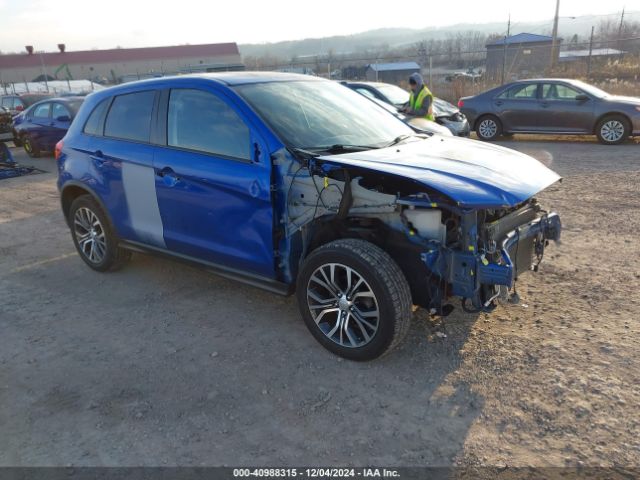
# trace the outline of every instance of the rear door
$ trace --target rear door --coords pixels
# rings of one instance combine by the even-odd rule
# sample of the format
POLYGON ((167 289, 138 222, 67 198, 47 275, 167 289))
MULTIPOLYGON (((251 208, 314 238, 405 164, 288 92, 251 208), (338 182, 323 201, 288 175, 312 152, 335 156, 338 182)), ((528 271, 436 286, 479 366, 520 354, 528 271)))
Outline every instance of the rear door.
POLYGON ((538 83, 524 83, 515 85, 500 94, 493 99, 494 110, 502 122, 504 130, 509 131, 534 131, 540 129, 539 118, 537 115, 539 113, 538 98, 538 83))
MULTIPOLYGON (((89 154, 95 170, 107 193, 108 208, 112 215, 112 219, 120 236, 126 239, 137 241, 146 245, 161 248, 165 247, 155 188, 155 175, 153 165, 153 158, 156 147, 151 142, 152 121, 160 92, 150 89, 117 95, 110 102, 104 123, 103 136, 99 132, 88 143, 89 154)), ((92 126, 90 117, 84 129, 92 126)), ((100 115, 100 110, 96 107, 95 113, 100 115)))
POLYGON ((160 111, 161 132, 166 132, 166 137, 158 149, 154 160, 157 196, 164 230, 164 239, 168 249, 180 254, 267 277, 274 278, 273 223, 270 184, 271 166, 266 146, 238 105, 217 88, 185 85, 185 87, 163 91, 160 111))
POLYGON ((594 113, 595 103, 592 98, 573 86, 558 82, 542 83, 541 90, 540 106, 545 126, 550 130, 556 132, 579 133, 591 133, 591 128, 594 122, 594 113))

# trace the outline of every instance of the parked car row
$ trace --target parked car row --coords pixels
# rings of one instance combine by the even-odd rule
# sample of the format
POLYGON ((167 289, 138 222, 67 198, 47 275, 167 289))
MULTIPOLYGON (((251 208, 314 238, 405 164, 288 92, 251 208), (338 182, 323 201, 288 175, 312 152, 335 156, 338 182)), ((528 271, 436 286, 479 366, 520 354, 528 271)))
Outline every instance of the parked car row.
POLYGON ((74 118, 84 98, 77 96, 68 96, 56 97, 46 94, 17 94, 0 96, 0 111, 0 141, 13 141, 16 146, 23 146, 26 152, 33 157, 39 156, 43 151, 52 152, 57 142, 64 137, 74 118))
MULTIPOLYGON (((390 105, 399 110, 409 102, 409 93, 398 86, 380 82, 354 82, 342 81, 344 85, 367 97, 377 99, 390 105)), ((436 123, 445 127, 455 136, 468 137, 471 130, 468 121, 458 108, 446 101, 435 97, 433 104, 433 112, 436 123)))

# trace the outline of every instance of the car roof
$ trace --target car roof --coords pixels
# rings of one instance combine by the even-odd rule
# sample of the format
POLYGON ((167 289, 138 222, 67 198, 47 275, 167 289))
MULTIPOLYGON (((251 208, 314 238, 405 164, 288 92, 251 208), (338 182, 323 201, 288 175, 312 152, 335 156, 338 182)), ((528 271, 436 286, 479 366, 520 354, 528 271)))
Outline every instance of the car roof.
POLYGON ((523 79, 512 82, 510 83, 512 84, 525 83, 531 83, 552 82, 559 82, 572 83, 576 83, 576 80, 564 78, 533 78, 531 79, 523 79))
POLYGON ((347 85, 361 85, 375 87, 379 87, 383 86, 394 85, 389 83, 381 82, 359 81, 344 81, 343 83, 347 85))
POLYGON ((160 77, 125 83, 113 88, 126 88, 131 86, 160 84, 173 81, 177 82, 195 79, 207 80, 226 85, 231 86, 256 83, 264 83, 298 81, 328 81, 321 78, 308 75, 279 72, 246 72, 227 72, 205 73, 199 73, 171 76, 160 77))

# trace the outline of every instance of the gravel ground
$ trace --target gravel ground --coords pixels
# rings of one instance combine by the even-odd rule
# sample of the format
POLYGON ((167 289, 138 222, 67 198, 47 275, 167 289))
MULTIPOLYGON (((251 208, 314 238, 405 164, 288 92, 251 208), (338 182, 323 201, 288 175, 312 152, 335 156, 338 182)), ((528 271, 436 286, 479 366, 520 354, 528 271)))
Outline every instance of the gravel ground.
POLYGON ((590 141, 550 141, 517 137, 502 144, 533 155, 566 177, 539 196, 541 202, 560 213, 564 222, 563 244, 549 248, 539 274, 524 277, 517 283, 522 304, 501 306, 491 315, 465 315, 458 309, 443 323, 417 311, 407 342, 392 354, 373 363, 353 363, 334 357, 313 340, 299 317, 294 298, 283 298, 173 262, 139 255, 121 272, 95 274, 77 257, 59 209, 53 158, 30 160, 14 149, 18 160, 49 172, 0 182, 0 466, 89 465, 95 466, 176 465, 352 465, 417 466, 468 465, 558 467, 574 465, 640 467, 640 349, 638 321, 640 317, 640 147, 633 142, 609 148, 590 141))

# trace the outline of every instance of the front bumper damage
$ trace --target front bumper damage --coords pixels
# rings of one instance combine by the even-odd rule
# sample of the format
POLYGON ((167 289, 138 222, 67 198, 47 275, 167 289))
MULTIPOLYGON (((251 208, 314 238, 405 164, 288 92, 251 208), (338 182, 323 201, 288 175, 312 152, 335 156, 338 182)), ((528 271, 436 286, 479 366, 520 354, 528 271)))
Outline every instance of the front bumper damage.
POLYGON ((512 288, 520 273, 533 268, 537 270, 537 264, 533 266, 533 256, 526 257, 527 253, 533 253, 539 261, 549 240, 560 241, 561 227, 560 217, 555 213, 545 213, 526 223, 520 225, 502 236, 492 255, 478 250, 476 213, 472 212, 462 216, 462 227, 464 242, 463 249, 452 249, 439 246, 422 254, 422 259, 431 272, 437 275, 449 285, 450 295, 462 297, 464 306, 469 300, 476 311, 486 310, 490 307, 494 299, 499 295, 500 287, 512 288), (494 258, 489 261, 488 256, 494 258))

